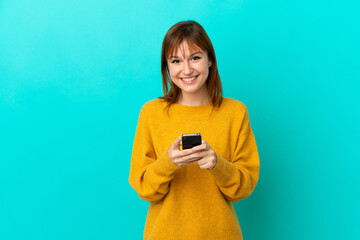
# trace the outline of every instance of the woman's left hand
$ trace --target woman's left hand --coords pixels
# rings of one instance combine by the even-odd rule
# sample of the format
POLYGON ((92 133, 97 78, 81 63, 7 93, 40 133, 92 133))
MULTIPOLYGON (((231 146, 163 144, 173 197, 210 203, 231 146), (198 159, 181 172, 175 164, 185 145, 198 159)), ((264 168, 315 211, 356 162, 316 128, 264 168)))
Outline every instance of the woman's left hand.
POLYGON ((201 169, 210 169, 214 168, 217 162, 217 158, 215 152, 208 143, 204 140, 202 140, 202 144, 194 147, 192 149, 193 151, 194 152, 184 157, 184 158, 189 159, 198 159, 197 161, 201 169))

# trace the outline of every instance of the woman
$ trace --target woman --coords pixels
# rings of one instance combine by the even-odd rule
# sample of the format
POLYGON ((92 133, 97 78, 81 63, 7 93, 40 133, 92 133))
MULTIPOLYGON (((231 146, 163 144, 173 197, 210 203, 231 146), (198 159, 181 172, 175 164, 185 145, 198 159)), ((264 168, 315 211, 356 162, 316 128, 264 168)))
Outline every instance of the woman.
POLYGON ((150 202, 144 233, 144 239, 188 239, 242 239, 242 233, 232 203, 248 197, 254 189, 259 177, 259 159, 254 136, 250 126, 247 108, 242 102, 233 99, 222 97, 222 89, 213 47, 205 31, 196 21, 184 21, 176 24, 169 29, 163 41, 161 63, 164 96, 147 102, 141 109, 132 152, 129 182, 142 199, 150 202), (187 133, 201 133, 203 139, 201 144, 189 149, 181 150, 182 140, 181 135, 187 133))

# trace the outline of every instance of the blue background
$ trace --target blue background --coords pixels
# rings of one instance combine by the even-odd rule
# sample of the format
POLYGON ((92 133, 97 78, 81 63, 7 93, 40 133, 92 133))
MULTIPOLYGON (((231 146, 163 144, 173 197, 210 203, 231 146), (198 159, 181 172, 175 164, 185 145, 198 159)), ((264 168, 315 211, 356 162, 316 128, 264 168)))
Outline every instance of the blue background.
POLYGON ((160 55, 162 39, 169 28, 178 21, 193 19, 203 25, 214 45, 225 96, 235 98, 247 105, 261 160, 260 180, 252 196, 234 204, 245 239, 360 239, 359 198, 359 125, 360 35, 359 4, 355 1, 296 0, 198 1, 90 1, 0 0, 0 240, 29 239, 141 239, 147 211, 148 203, 139 199, 128 183, 131 152, 140 107, 147 101, 162 95, 160 68, 160 55))

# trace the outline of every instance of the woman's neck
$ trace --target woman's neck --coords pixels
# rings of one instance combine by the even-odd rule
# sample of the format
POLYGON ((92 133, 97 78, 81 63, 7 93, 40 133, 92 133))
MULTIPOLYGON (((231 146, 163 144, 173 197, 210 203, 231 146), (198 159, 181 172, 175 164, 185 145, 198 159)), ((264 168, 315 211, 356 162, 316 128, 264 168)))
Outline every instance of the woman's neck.
POLYGON ((209 98, 207 91, 207 89, 203 89, 201 92, 191 93, 182 92, 180 97, 177 103, 182 105, 191 106, 200 106, 208 103, 210 99, 209 98))

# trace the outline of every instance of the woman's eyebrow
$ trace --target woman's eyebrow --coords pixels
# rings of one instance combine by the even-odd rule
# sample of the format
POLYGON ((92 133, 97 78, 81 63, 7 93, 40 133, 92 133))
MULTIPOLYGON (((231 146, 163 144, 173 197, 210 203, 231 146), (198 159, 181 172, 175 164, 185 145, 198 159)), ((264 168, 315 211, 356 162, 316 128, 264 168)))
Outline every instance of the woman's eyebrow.
MULTIPOLYGON (((202 52, 198 51, 199 52, 192 53, 190 56, 190 57, 197 54, 202 54, 202 52)), ((171 56, 168 58, 180 58, 177 56, 171 56)))
POLYGON ((199 51, 194 53, 193 53, 189 56, 192 56, 197 54, 201 54, 203 53, 199 51))

